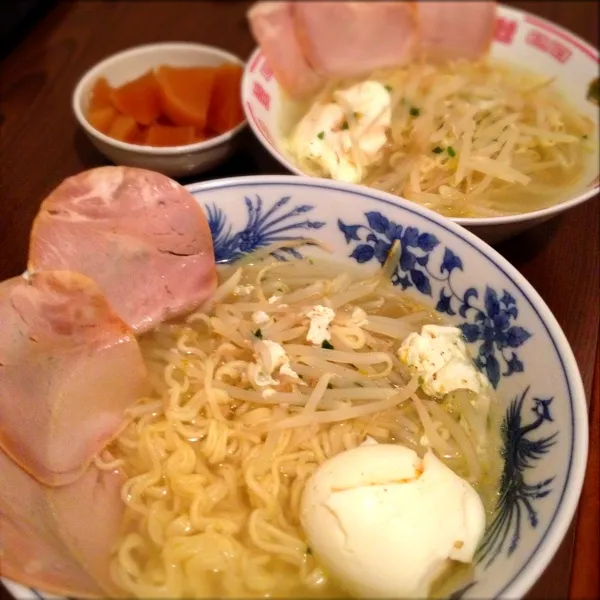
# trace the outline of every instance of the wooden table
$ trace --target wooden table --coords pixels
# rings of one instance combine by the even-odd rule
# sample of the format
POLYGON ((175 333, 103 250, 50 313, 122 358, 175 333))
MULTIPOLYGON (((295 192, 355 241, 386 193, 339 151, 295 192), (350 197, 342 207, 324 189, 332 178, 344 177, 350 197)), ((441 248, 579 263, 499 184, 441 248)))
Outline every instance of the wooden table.
MULTIPOLYGON (((243 57, 248 57, 254 46, 244 17, 249 2, 121 2, 83 1, 56 5, 0 63, 0 280, 16 275, 25 269, 29 229, 42 198, 66 176, 106 163, 78 129, 69 104, 74 84, 85 70, 108 55, 134 45, 162 40, 192 41, 222 46, 243 57)), ((529 598, 600 598, 598 571, 598 506, 599 382, 598 361, 600 242, 600 204, 597 197, 565 215, 501 245, 498 250, 522 272, 550 306, 573 347, 591 404, 592 431, 588 475, 576 526, 572 527, 550 567, 532 591, 529 598)), ((598 4, 594 2, 564 2, 540 1, 508 3, 555 21, 598 46, 598 4)), ((209 178, 248 174, 285 172, 262 149, 247 131, 242 149, 228 164, 204 177, 209 178)), ((0 585, 0 600, 8 600, 8 593, 0 585)))

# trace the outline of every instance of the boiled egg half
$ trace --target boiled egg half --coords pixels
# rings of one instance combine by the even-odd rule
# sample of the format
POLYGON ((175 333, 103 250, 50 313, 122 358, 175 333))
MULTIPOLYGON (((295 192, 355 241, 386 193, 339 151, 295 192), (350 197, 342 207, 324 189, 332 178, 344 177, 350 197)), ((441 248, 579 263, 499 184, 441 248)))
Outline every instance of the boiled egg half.
POLYGON ((341 453, 324 462, 307 482, 301 501, 301 522, 313 554, 327 575, 355 597, 401 598, 422 598, 427 596, 434 581, 452 561, 471 562, 485 529, 485 513, 482 501, 471 485, 448 468, 430 451, 422 459, 412 450, 401 445, 369 443, 341 453))

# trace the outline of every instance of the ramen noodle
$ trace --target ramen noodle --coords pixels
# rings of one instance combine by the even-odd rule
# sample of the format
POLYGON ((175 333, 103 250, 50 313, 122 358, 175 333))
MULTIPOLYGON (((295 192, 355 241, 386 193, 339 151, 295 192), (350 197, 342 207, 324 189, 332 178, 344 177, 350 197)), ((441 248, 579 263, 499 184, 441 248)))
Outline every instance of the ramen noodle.
POLYGON ((429 446, 450 468, 473 484, 489 510, 496 496, 500 466, 494 409, 497 404, 489 390, 478 396, 462 390, 437 401, 425 395, 396 352, 402 340, 425 324, 442 324, 439 317, 390 285, 387 267, 370 277, 324 260, 294 259, 284 262, 256 255, 222 271, 221 282, 209 311, 192 313, 181 321, 163 324, 140 339, 155 390, 131 409, 131 423, 110 449, 116 462, 128 476, 122 494, 127 507, 124 529, 112 559, 112 577, 128 593, 139 598, 228 597, 342 597, 345 593, 329 580, 312 555, 299 523, 299 503, 306 481, 320 464, 342 451, 356 447, 369 437, 378 442, 403 444, 423 455, 425 436, 429 446), (266 352, 266 340, 283 348, 288 359, 275 383, 257 371, 257 353, 266 352), (306 339, 311 323, 306 308, 323 305, 336 314, 329 326, 330 340, 312 344, 306 339))

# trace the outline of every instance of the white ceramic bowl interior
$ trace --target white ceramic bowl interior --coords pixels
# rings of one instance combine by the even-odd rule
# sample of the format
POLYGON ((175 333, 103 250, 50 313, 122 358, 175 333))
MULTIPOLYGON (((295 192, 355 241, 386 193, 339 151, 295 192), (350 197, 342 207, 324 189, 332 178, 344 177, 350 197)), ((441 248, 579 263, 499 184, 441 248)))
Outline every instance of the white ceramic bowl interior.
MULTIPOLYGON (((505 259, 470 232, 439 215, 396 197, 362 187, 321 179, 290 176, 264 176, 222 180, 187 186, 208 215, 218 262, 230 262, 277 240, 311 238, 325 242, 341 265, 359 265, 367 275, 380 267, 377 248, 388 248, 395 239, 399 240, 406 255, 391 281, 421 302, 440 312, 451 323, 461 327, 473 353, 496 388, 503 413, 502 451, 507 455, 501 492, 503 498, 479 551, 473 582, 455 593, 451 598, 522 598, 540 576, 560 544, 576 510, 586 467, 588 435, 587 409, 582 382, 571 348, 550 310, 529 283, 505 259)), ((41 594, 8 582, 9 588, 19 598, 46 598, 41 594)), ((320 256, 324 251, 308 246, 296 249, 304 255, 320 256)))
MULTIPOLYGON (((490 52, 491 58, 527 68, 544 76, 556 78, 556 85, 580 112, 598 122, 598 106, 587 99, 588 86, 598 75, 599 55, 597 50, 570 32, 539 17, 499 4, 496 31, 490 52)), ((264 147, 285 167, 298 175, 307 175, 295 165, 285 149, 283 141, 291 118, 283 110, 285 102, 276 80, 262 53, 258 48, 247 62, 242 87, 243 104, 247 119, 253 131, 264 147)), ((586 169, 578 183, 573 187, 569 199, 548 208, 524 214, 489 218, 458 218, 453 220, 471 230, 489 243, 494 243, 519 233, 597 195, 599 191, 599 181, 598 152, 590 155, 586 169)))
POLYGON ((180 67, 207 66, 217 66, 225 62, 233 63, 243 66, 244 62, 238 57, 219 48, 194 43, 168 42, 135 47, 109 57, 96 65, 84 74, 75 88, 72 100, 73 110, 80 125, 96 148, 115 164, 151 169, 173 177, 197 174, 217 166, 229 157, 235 148, 238 135, 246 125, 245 121, 230 131, 212 139, 188 145, 172 147, 150 147, 122 142, 109 137, 92 127, 85 117, 92 89, 97 79, 104 76, 112 86, 119 86, 142 75, 151 69, 164 65, 180 67))

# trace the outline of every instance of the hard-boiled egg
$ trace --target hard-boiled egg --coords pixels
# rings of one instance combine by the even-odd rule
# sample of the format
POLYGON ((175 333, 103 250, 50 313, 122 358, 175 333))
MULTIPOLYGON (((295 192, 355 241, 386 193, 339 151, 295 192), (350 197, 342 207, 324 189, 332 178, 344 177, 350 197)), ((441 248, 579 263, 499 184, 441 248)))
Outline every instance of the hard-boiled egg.
POLYGON ((422 460, 414 451, 400 445, 386 444, 364 444, 357 448, 340 453, 323 463, 307 482, 301 502, 301 522, 313 553, 326 573, 353 595, 359 597, 422 598, 428 595, 432 583, 452 561, 471 562, 485 528, 485 513, 481 499, 470 485, 446 466, 429 451, 422 460))

